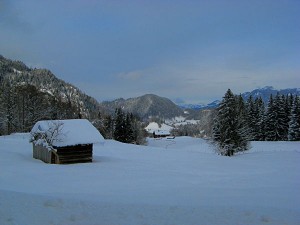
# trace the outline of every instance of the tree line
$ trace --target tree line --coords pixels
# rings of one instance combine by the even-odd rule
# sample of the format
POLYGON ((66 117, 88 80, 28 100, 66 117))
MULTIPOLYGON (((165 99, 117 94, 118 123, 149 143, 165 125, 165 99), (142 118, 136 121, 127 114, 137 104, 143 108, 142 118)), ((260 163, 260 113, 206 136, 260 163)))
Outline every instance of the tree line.
POLYGON ((276 96, 271 95, 266 106, 261 97, 254 99, 251 95, 245 102, 241 95, 238 96, 233 94, 229 88, 223 98, 217 110, 216 116, 214 120, 213 129, 213 139, 217 146, 220 153, 229 156, 239 151, 243 151, 249 149, 249 141, 300 141, 300 99, 298 96, 288 95, 280 95, 278 92, 276 96))
POLYGON ((28 84, 22 84, 15 86, 11 85, 8 81, 5 80, 0 83, 0 135, 7 135, 16 132, 29 132, 34 124, 39 120, 60 119, 67 119, 80 118, 79 109, 69 102, 58 99, 51 95, 40 91, 35 86, 28 84))
POLYGON ((146 134, 144 129, 144 125, 139 117, 133 114, 128 112, 124 112, 121 108, 116 108, 114 114, 102 115, 99 113, 97 122, 95 122, 95 126, 99 129, 102 135, 107 139, 113 139, 124 143, 139 144, 137 145, 145 144, 146 140, 146 134))
MULTIPOLYGON (((83 117, 80 112, 81 111, 79 107, 74 106, 71 101, 59 99, 48 93, 39 91, 35 86, 28 84, 23 84, 14 86, 7 80, 2 80, 0 83, 0 135, 8 135, 17 132, 29 132, 35 123, 41 120, 79 119, 83 117)), ((104 113, 91 112, 89 120, 98 128, 105 138, 112 139, 126 143, 141 144, 145 144, 145 134, 139 118, 131 113, 124 113, 119 107, 113 115, 108 115, 102 116, 104 113)))

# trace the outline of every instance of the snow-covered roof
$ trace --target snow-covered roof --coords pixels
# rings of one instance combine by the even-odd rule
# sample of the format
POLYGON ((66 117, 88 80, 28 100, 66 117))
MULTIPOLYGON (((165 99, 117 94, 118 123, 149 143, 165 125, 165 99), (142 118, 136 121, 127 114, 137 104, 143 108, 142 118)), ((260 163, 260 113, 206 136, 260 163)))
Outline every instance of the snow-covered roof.
POLYGON ((150 124, 145 128, 147 132, 152 133, 154 132, 158 134, 158 132, 162 132, 164 131, 167 135, 167 133, 170 134, 170 130, 174 128, 170 126, 165 124, 161 124, 161 126, 160 126, 155 122, 150 122, 152 123, 148 123, 150 124))
POLYGON ((42 136, 46 137, 51 140, 51 145, 58 147, 71 146, 81 144, 90 144, 95 143, 104 142, 104 138, 100 133, 88 120, 84 119, 72 119, 68 120, 46 120, 37 122, 34 126, 31 131, 31 135, 38 134, 42 134, 42 136))
POLYGON ((161 126, 160 126, 155 122, 150 122, 152 123, 148 123, 150 124, 145 128, 148 133, 153 133, 154 131, 156 135, 170 135, 170 130, 174 128, 170 126, 165 124, 161 124, 161 126))

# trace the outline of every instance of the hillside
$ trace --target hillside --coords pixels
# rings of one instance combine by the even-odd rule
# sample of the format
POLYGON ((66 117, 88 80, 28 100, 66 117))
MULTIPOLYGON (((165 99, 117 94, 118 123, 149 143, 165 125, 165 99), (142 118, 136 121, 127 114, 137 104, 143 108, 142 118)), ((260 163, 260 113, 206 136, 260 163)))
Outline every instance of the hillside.
POLYGON ((28 134, 16 134, 0 138, 0 224, 29 224, 33 225, 70 224, 93 225, 91 224, 138 225, 144 224, 153 225, 169 225, 173 224, 186 225, 203 224, 225 225, 240 224, 266 224, 279 225, 284 224, 295 225, 300 223, 300 199, 299 194, 300 184, 299 175, 300 165, 299 142, 252 142, 252 149, 246 152, 230 158, 217 155, 205 140, 187 137, 176 138, 171 140, 163 139, 148 139, 148 146, 139 146, 124 144, 114 141, 108 141, 103 145, 94 145, 94 163, 65 165, 46 164, 32 157, 32 146, 28 141, 28 134))
POLYGON ((73 105, 71 106, 78 109, 82 116, 87 117, 93 112, 99 110, 99 105, 97 101, 93 98, 85 94, 80 90, 76 87, 62 80, 57 78, 52 72, 46 69, 33 69, 26 66, 23 62, 19 61, 15 61, 7 59, 0 55, 0 83, 6 81, 10 86, 14 87, 22 85, 33 85, 39 91, 53 97, 58 100, 73 105))
POLYGON ((152 94, 147 94, 140 97, 126 99, 118 99, 114 101, 108 102, 102 102, 103 107, 110 111, 114 111, 116 107, 117 108, 121 108, 125 111, 134 113, 142 118, 157 117, 164 119, 171 118, 178 116, 180 116, 184 114, 183 110, 170 100, 169 99, 152 94))

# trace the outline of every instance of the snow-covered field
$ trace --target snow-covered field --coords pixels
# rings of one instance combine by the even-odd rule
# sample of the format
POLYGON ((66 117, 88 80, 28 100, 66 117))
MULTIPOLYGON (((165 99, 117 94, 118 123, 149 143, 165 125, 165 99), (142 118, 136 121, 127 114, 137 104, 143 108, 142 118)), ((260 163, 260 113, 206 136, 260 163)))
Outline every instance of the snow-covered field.
POLYGON ((0 138, 0 224, 19 224, 28 225, 53 224, 146 225, 175 224, 179 225, 220 224, 300 224, 300 142, 253 142, 251 151, 230 158, 217 155, 205 140, 186 137, 171 139, 149 140, 149 146, 140 146, 128 145, 112 141, 106 141, 104 145, 94 145, 94 162, 85 164, 57 165, 46 164, 41 161, 32 158, 32 147, 28 142, 28 134, 16 134, 0 138))

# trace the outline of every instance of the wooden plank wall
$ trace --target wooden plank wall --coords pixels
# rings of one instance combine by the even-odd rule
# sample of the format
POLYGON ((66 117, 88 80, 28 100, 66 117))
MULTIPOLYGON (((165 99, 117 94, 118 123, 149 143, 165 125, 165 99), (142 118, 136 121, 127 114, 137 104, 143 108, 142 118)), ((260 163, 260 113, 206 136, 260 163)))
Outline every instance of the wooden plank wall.
POLYGON ((33 158, 39 159, 45 162, 46 163, 51 163, 51 152, 46 148, 41 145, 34 145, 33 143, 33 158))
POLYGON ((79 163, 92 162, 93 152, 93 146, 92 144, 88 144, 86 145, 81 145, 62 147, 55 147, 57 150, 57 154, 59 158, 59 162, 60 164, 73 163, 79 163))
POLYGON ((79 163, 92 162, 93 156, 93 147, 92 143, 87 145, 81 145, 62 147, 54 147, 56 150, 56 152, 49 151, 49 150, 41 145, 33 145, 33 158, 39 159, 47 163, 67 164, 70 163, 79 163), (55 157, 52 159, 51 161, 51 157, 55 157))

